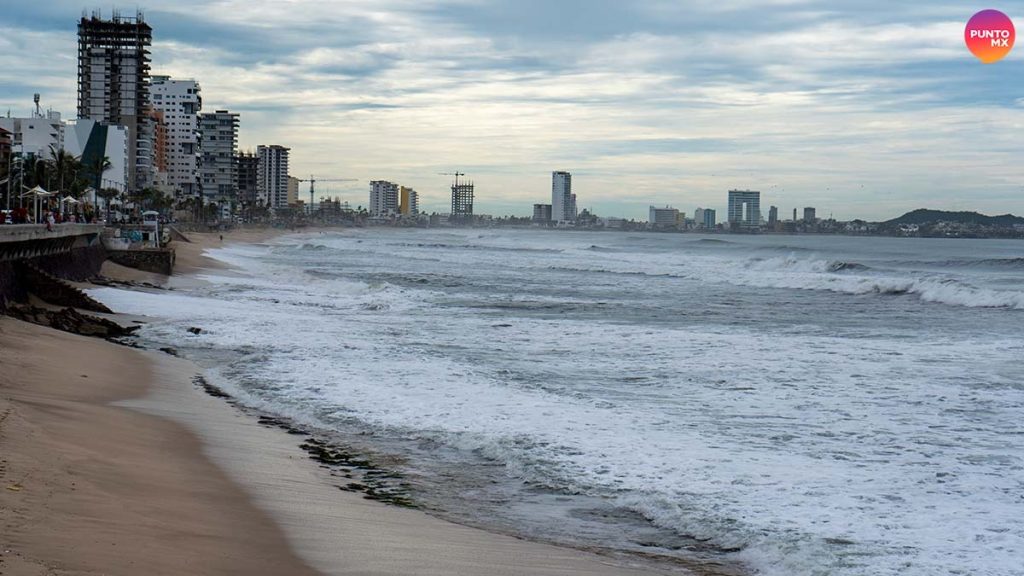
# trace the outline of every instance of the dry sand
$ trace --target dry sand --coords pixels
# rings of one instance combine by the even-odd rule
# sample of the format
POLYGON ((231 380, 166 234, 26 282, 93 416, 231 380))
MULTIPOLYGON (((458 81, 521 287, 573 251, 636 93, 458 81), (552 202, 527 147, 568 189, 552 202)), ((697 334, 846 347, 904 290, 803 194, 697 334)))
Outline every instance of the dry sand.
POLYGON ((109 404, 141 394, 151 379, 151 363, 139 352, 100 340, 77 336, 0 317, 0 555, 0 573, 6 575, 50 575, 315 574, 289 548, 279 528, 220 469, 202 455, 199 441, 179 424, 109 404))
MULTIPOLYGON (((175 251, 175 261, 173 278, 181 278, 210 270, 223 270, 227 267, 221 262, 205 255, 205 251, 235 243, 258 243, 267 241, 282 235, 299 232, 280 228, 254 228, 250 229, 238 229, 221 233, 190 232, 184 233, 192 242, 173 240, 171 246, 175 251)), ((147 283, 158 285, 178 284, 189 285, 191 281, 174 282, 166 275, 138 270, 107 261, 101 268, 100 275, 122 282, 147 283)))

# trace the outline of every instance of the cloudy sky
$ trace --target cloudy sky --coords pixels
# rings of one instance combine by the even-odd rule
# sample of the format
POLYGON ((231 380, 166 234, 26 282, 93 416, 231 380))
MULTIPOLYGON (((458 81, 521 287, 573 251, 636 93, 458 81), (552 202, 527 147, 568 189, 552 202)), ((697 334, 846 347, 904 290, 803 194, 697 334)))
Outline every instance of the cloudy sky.
MULTIPOLYGON (((153 73, 200 80, 206 110, 226 108, 242 113, 241 147, 278 143, 292 147, 292 174, 359 178, 360 184, 322 184, 325 191, 365 205, 367 180, 388 179, 417 188, 427 210, 445 210, 449 177, 437 174, 461 169, 477 183, 477 213, 528 215, 534 202, 550 202, 550 171, 571 170, 580 208, 645 219, 648 204, 672 205, 690 214, 699 206, 723 209, 728 188, 761 189, 763 206, 778 205, 783 216, 806 204, 839 218, 886 219, 917 207, 1024 213, 1024 45, 998 64, 982 65, 964 47, 963 30, 972 13, 985 8, 1001 9, 1022 26, 1024 3, 899 2, 868 0, 717 0, 711 3, 676 0, 138 0, 154 30, 153 73)), ((84 4, 65 0, 20 3, 4 0, 0 27, 0 111, 27 116, 33 92, 42 92, 43 104, 72 117, 75 109, 76 25, 84 4)))

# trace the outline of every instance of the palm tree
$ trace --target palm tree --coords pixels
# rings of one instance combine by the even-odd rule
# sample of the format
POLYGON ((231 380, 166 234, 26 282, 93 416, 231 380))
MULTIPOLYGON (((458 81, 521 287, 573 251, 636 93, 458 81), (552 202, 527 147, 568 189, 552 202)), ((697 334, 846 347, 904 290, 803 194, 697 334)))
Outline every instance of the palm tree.
POLYGON ((96 191, 96 194, 105 200, 105 211, 106 215, 105 220, 109 222, 110 216, 110 202, 120 194, 120 193, 116 188, 104 188, 96 191))
POLYGON ((45 161, 38 159, 35 155, 31 154, 25 158, 23 163, 24 179, 24 185, 30 188, 37 186, 43 186, 46 182, 46 178, 48 165, 45 161))
POLYGON ((52 169, 51 180, 51 188, 53 179, 57 180, 58 189, 66 194, 65 183, 70 188, 77 179, 82 167, 79 158, 69 153, 63 148, 58 149, 51 145, 49 149, 51 158, 48 161, 52 169))
POLYGON ((103 174, 112 167, 112 163, 108 157, 104 156, 88 163, 88 166, 84 167, 88 174, 93 177, 93 186, 96 190, 100 190, 102 186, 102 178, 103 174))
POLYGON ((104 173, 112 167, 112 165, 108 157, 104 156, 95 159, 83 165, 83 172, 92 178, 92 186, 94 190, 93 204, 95 205, 95 196, 102 188, 102 177, 104 173))

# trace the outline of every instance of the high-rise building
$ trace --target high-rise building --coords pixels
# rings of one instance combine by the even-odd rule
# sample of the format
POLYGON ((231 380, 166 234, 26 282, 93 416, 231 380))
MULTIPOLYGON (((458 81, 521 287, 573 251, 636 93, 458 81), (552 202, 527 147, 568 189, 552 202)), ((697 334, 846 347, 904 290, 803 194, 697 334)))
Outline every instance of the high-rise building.
POLYGON ((771 206, 769 210, 768 223, 769 227, 774 227, 778 222, 778 208, 775 206, 771 206))
POLYGON ((194 80, 176 80, 166 76, 154 76, 152 80, 151 93, 152 107, 162 113, 167 134, 166 143, 167 185, 175 197, 180 199, 199 196, 201 179, 199 164, 201 154, 199 116, 202 106, 199 84, 194 80))
POLYGON ((704 211, 701 219, 699 220, 702 224, 705 229, 713 229, 717 226, 716 215, 716 210, 712 209, 704 209, 704 211))
POLYGON ((291 207, 297 205, 299 201, 299 190, 300 180, 296 177, 288 176, 287 195, 287 205, 291 207))
POLYGON ((237 200, 244 206, 250 207, 255 206, 257 198, 257 189, 259 157, 250 151, 236 154, 235 162, 237 170, 237 200))
POLYGON ((371 216, 381 217, 385 217, 397 214, 399 211, 399 185, 388 181, 370 181, 369 212, 371 216))
POLYGON ((404 216, 411 216, 418 215, 419 211, 418 202, 418 194, 414 189, 403 186, 400 189, 400 194, 399 211, 404 216))
POLYGON ((747 228, 754 228, 759 227, 761 222, 760 199, 760 192, 748 190, 730 190, 728 193, 728 222, 732 225, 747 228))
POLYGON ((153 186, 163 193, 171 193, 168 184, 167 129, 163 112, 150 106, 147 111, 147 116, 152 129, 153 173, 153 186))
POLYGON ((474 201, 474 185, 472 182, 466 183, 459 183, 456 178, 456 182, 451 187, 451 213, 449 219, 450 222, 457 223, 471 221, 473 217, 474 201))
POLYGON ((806 223, 814 223, 817 221, 816 216, 816 209, 813 207, 805 207, 803 211, 804 218, 802 219, 806 223))
POLYGON ((289 172, 289 148, 278 145, 260 145, 257 149, 258 160, 257 171, 257 201, 270 208, 279 209, 288 207, 287 196, 289 172))
POLYGON ((797 222, 798 219, 797 216, 798 213, 796 208, 794 208, 793 211, 793 222, 797 222))
POLYGON ((110 20, 103 20, 98 12, 94 12, 91 18, 82 17, 78 26, 78 118, 95 120, 104 124, 126 126, 128 138, 129 186, 133 189, 142 189, 152 182, 152 150, 148 132, 147 108, 149 100, 150 66, 149 47, 152 41, 152 29, 144 20, 141 11, 134 17, 124 17, 115 11, 110 20))
POLYGON ((533 204, 533 216, 532 221, 535 223, 547 223, 551 221, 552 213, 552 204, 533 204))
POLYGON ((649 206, 649 223, 651 227, 658 228, 677 227, 679 220, 679 210, 668 206, 662 208, 658 208, 654 206, 649 206))
POLYGON ((574 197, 572 193, 572 177, 570 173, 565 171, 554 171, 552 174, 552 221, 559 222, 566 222, 575 220, 576 215, 574 197))
POLYGON ((201 189, 203 197, 208 201, 216 201, 222 204, 237 201, 237 167, 235 163, 238 136, 239 114, 222 109, 212 113, 204 113, 200 115, 201 150, 202 154, 200 163, 201 189))

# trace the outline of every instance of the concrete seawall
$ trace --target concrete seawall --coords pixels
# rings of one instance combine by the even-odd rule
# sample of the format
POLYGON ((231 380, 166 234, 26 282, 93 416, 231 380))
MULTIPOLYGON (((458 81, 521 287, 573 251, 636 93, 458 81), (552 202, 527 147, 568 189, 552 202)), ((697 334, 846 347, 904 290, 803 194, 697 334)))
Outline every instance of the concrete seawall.
POLYGON ((29 284, 24 277, 24 265, 28 264, 56 278, 80 281, 91 278, 98 273, 107 256, 99 237, 102 227, 98 225, 72 224, 56 225, 53 231, 47 231, 44 225, 0 225, 0 308, 5 307, 7 301, 25 301, 29 290, 29 284))
POLYGON ((107 250, 106 255, 109 260, 121 265, 140 270, 166 275, 172 275, 175 258, 175 251, 168 249, 153 249, 151 250, 107 250))

